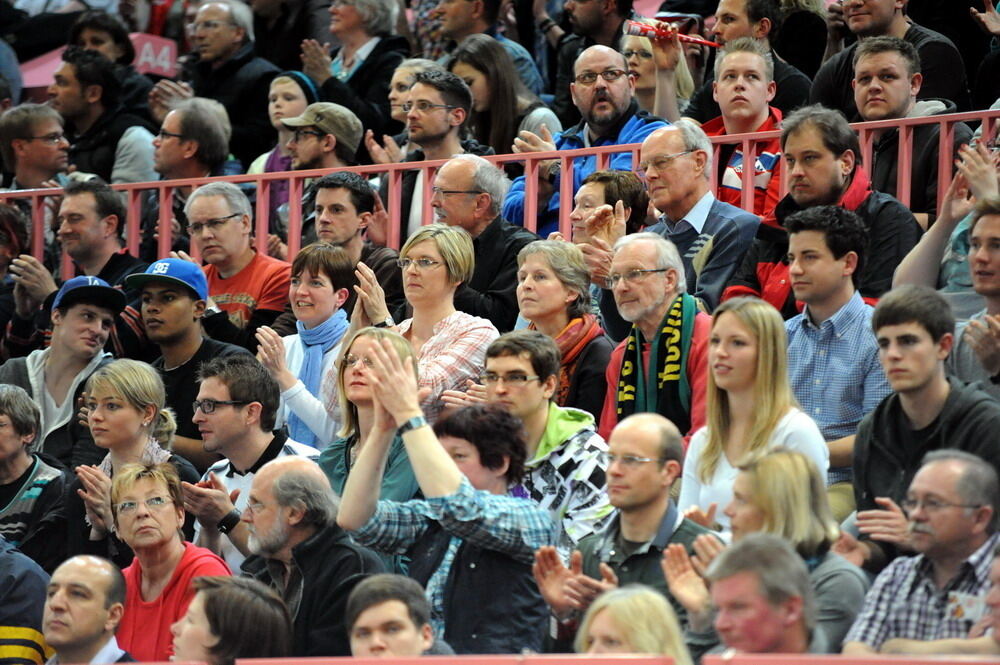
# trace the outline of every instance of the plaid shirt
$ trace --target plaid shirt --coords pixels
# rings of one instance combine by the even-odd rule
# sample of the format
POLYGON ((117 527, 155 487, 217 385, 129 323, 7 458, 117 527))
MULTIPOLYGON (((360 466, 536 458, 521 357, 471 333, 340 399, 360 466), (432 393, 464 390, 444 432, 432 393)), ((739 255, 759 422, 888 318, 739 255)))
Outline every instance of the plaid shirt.
MULTIPOLYGON (((878 359, 877 342, 870 325, 873 308, 865 303, 857 291, 849 302, 818 327, 812 324, 808 316, 808 309, 787 321, 789 376, 794 395, 804 412, 812 418, 827 441, 855 434, 860 420, 892 392, 878 359)), ((828 483, 844 482, 851 479, 851 467, 829 469, 828 483)))
POLYGON ((542 546, 555 544, 556 530, 549 513, 529 500, 474 489, 467 479, 463 478, 459 489, 452 495, 421 500, 417 499, 405 502, 379 501, 375 512, 366 524, 352 534, 359 543, 387 553, 402 554, 421 538, 432 522, 436 522, 453 537, 439 567, 428 580, 426 593, 432 609, 431 622, 437 636, 443 639, 444 623, 445 590, 451 566, 460 545, 469 542, 480 547, 505 554, 522 563, 533 564, 535 551, 542 546))
MULTIPOLYGON (((420 404, 427 419, 433 423, 440 414, 444 406, 440 399, 441 393, 446 390, 466 390, 466 379, 478 381, 484 366, 486 348, 500 335, 490 321, 457 311, 433 325, 433 334, 421 347, 418 359, 419 388, 429 388, 431 392, 420 404)), ((410 328, 413 319, 407 319, 398 325, 398 333, 405 334, 410 328)))
POLYGON ((864 607, 843 642, 862 642, 877 650, 886 641, 893 638, 905 638, 925 641, 966 637, 971 628, 980 617, 969 614, 967 609, 955 617, 956 603, 948 604, 953 593, 981 597, 989 590, 989 574, 994 552, 1000 542, 1000 534, 995 534, 963 563, 959 573, 942 589, 937 588, 933 579, 933 564, 923 555, 896 558, 878 577, 866 597, 864 607))

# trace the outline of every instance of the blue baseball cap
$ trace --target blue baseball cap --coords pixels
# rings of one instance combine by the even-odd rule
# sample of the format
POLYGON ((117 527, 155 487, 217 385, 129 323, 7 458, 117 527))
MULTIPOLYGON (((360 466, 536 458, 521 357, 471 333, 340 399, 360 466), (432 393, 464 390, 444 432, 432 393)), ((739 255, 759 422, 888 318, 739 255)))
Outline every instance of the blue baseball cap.
POLYGON ((127 302, 125 294, 120 290, 112 287, 102 279, 90 276, 78 276, 64 282, 53 300, 52 309, 63 307, 67 308, 82 301, 103 307, 117 314, 125 309, 127 302))
POLYGON ((140 289, 146 284, 153 282, 164 282, 177 284, 185 287, 194 293, 196 299, 205 300, 209 299, 207 280, 201 267, 189 261, 172 258, 165 258, 150 264, 144 273, 132 274, 125 278, 126 287, 140 289))

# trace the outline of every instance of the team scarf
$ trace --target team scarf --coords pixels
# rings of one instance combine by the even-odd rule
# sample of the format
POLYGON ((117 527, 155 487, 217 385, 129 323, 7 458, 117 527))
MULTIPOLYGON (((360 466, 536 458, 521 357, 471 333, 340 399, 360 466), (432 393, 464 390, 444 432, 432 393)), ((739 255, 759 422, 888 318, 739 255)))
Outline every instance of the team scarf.
POLYGON ((696 300, 688 294, 682 294, 674 300, 661 323, 661 328, 651 343, 649 366, 651 372, 646 371, 642 358, 642 345, 638 326, 632 326, 623 358, 618 383, 616 409, 619 421, 635 412, 656 412, 668 418, 683 433, 690 429, 691 388, 687 378, 686 368, 697 310, 696 300))
MULTIPOLYGON (((319 397, 324 355, 340 341, 349 326, 345 310, 340 309, 321 324, 311 329, 306 329, 300 320, 296 322, 299 341, 304 346, 304 357, 298 377, 312 396, 319 397)), ((288 419, 289 438, 300 443, 315 446, 318 441, 316 435, 294 411, 289 410, 288 419)), ((330 442, 321 442, 324 446, 330 442)))
MULTIPOLYGON (((567 404, 572 380, 575 374, 578 358, 583 349, 594 339, 604 334, 604 330, 600 326, 595 316, 591 314, 586 314, 581 317, 573 319, 566 326, 554 339, 560 351, 561 357, 561 362, 558 387, 556 393, 556 404, 560 406, 573 406, 567 404)), ((529 329, 535 329, 534 324, 530 324, 529 329)))

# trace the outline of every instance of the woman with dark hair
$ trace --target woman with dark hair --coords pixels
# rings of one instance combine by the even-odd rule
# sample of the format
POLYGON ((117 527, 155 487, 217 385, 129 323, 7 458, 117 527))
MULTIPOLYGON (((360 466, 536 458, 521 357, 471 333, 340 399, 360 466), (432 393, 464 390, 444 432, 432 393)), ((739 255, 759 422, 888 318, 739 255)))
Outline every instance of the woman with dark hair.
MULTIPOLYGON (((330 32, 342 45, 329 54, 316 40, 307 39, 302 42, 303 70, 320 89, 320 100, 341 104, 356 114, 365 130, 372 130, 376 136, 397 133, 402 126, 392 120, 388 101, 389 83, 396 68, 409 54, 410 47, 407 39, 393 34, 398 10, 397 0, 334 0, 330 5, 330 32)), ((358 162, 370 163, 367 149, 362 146, 358 152, 358 162)))
POLYGON ((151 120, 148 104, 149 93, 153 86, 153 82, 134 68, 135 50, 129 38, 127 28, 118 17, 101 10, 83 12, 71 28, 67 43, 100 53, 116 64, 115 73, 121 85, 119 100, 125 112, 136 114, 145 119, 151 120))
MULTIPOLYGON (((563 129, 556 115, 524 86, 506 49, 490 35, 476 34, 465 39, 452 52, 448 65, 450 71, 464 80, 473 93, 473 110, 470 123, 475 139, 481 144, 491 146, 498 155, 511 153, 514 139, 520 131, 527 130, 541 135, 543 124, 553 136, 563 129)), ((508 175, 514 177, 523 173, 523 166, 517 163, 514 175, 508 167, 508 175)))
POLYGON ((183 617, 170 627, 173 638, 173 660, 180 662, 202 662, 211 665, 233 665, 236 659, 288 657, 292 652, 291 644, 292 626, 288 608, 275 591, 255 579, 244 577, 215 577, 198 577, 192 582, 196 593, 183 617))

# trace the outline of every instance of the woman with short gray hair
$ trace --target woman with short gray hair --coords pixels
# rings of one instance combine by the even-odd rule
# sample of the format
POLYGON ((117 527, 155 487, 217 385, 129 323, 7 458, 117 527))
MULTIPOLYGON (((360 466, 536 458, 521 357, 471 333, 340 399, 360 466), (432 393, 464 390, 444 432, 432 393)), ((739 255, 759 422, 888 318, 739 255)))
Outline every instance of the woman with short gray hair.
MULTIPOLYGON (((334 0, 330 5, 330 32, 342 45, 329 54, 317 40, 307 39, 302 42, 302 70, 317 84, 320 100, 340 104, 351 110, 360 120, 365 131, 370 130, 377 136, 397 133, 403 126, 392 119, 388 97, 390 81, 396 68, 409 54, 410 46, 404 37, 392 34, 398 11, 397 0, 334 0)), ((357 160, 362 163, 370 163, 367 147, 360 145, 357 160)))
POLYGON ((543 240, 528 244, 518 253, 517 296, 520 315, 531 323, 528 327, 550 336, 560 349, 561 363, 555 401, 560 406, 577 408, 591 413, 599 424, 607 386, 605 373, 614 344, 602 328, 591 310, 589 288, 590 279, 581 249, 575 244, 553 240, 543 240))

